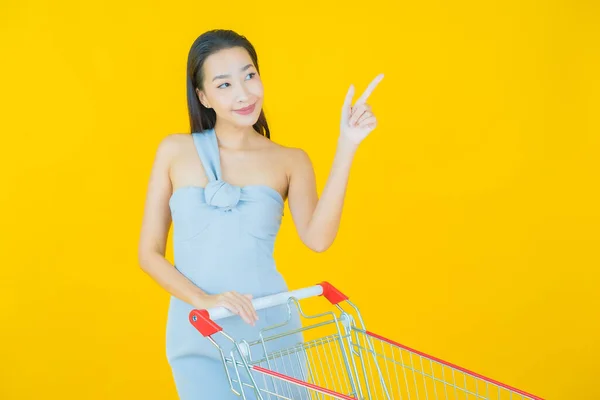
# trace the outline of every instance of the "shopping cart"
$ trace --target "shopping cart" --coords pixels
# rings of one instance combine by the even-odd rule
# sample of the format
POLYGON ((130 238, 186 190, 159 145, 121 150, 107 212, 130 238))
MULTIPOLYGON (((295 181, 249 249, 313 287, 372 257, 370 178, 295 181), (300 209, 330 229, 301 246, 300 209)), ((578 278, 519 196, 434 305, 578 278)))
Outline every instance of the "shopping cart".
POLYGON ((216 320, 232 316, 230 311, 222 307, 206 310, 192 310, 189 315, 190 323, 218 348, 232 391, 244 399, 328 399, 377 400, 400 399, 499 400, 536 399, 540 398, 395 342, 367 330, 357 307, 342 293, 326 281, 311 287, 254 299, 252 304, 258 310, 287 304, 288 320, 261 330, 258 340, 250 342, 243 340, 237 341, 221 329, 216 320), (332 310, 314 315, 306 315, 301 308, 299 300, 323 295, 333 305, 332 310), (287 330, 285 328, 295 310, 307 321, 301 327, 287 330), (284 347, 271 345, 301 331, 303 341, 284 347), (231 346, 229 352, 212 337, 221 334, 231 346))

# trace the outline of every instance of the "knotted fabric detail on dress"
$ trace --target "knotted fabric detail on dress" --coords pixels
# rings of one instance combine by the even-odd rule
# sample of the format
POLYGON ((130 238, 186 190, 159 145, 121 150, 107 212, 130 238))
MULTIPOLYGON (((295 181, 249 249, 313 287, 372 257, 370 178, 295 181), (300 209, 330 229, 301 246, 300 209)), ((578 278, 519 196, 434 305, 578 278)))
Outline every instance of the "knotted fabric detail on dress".
POLYGON ((241 196, 241 187, 232 185, 220 179, 218 179, 208 183, 205 189, 205 199, 207 204, 220 208, 227 209, 233 209, 238 203, 241 196))

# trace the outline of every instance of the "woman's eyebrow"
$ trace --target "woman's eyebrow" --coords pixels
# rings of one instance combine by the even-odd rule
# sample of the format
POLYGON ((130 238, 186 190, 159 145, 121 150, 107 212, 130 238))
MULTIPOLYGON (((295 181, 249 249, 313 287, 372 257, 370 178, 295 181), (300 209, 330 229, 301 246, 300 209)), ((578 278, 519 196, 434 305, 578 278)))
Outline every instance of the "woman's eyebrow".
MULTIPOLYGON (((223 75, 218 75, 213 78, 213 82, 214 81, 218 79, 222 79, 227 78, 232 76, 229 74, 225 74, 223 75)), ((249 64, 241 68, 240 72, 242 72, 253 66, 252 64, 249 64)))

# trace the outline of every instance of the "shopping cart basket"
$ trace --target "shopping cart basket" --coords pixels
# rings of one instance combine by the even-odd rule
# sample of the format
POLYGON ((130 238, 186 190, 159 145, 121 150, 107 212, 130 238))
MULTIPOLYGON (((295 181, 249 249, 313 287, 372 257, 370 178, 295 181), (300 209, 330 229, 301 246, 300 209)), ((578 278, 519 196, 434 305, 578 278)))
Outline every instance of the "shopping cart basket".
POLYGON ((206 310, 192 310, 189 315, 190 323, 217 347, 232 391, 244 399, 326 399, 381 400, 398 399, 501 400, 536 399, 540 398, 395 342, 367 330, 357 307, 342 293, 326 281, 311 287, 254 299, 251 303, 258 310, 287 304, 288 319, 279 324, 262 329, 256 341, 234 340, 214 321, 234 315, 223 307, 206 310), (333 306, 330 311, 314 315, 305 315, 298 300, 323 295, 333 306), (304 341, 269 351, 267 344, 274 342, 302 331, 304 341), (291 319, 292 312, 297 310, 306 321, 300 328, 285 330, 291 319), (221 334, 232 347, 228 353, 212 336, 221 334))

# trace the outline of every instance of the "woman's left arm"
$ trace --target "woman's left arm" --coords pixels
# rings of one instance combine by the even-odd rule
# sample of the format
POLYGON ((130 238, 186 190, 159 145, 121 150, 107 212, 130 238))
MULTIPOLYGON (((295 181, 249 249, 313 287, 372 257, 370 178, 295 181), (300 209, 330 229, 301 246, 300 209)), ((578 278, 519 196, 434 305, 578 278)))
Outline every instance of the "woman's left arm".
POLYGON ((377 121, 366 101, 379 82, 383 79, 383 74, 379 74, 371 83, 355 104, 351 106, 354 89, 353 85, 350 86, 343 105, 339 139, 332 167, 327 181, 320 198, 317 193, 314 169, 306 151, 299 149, 295 149, 291 162, 290 179, 288 194, 289 207, 298 233, 303 243, 316 252, 322 252, 329 248, 335 239, 339 228, 344 200, 351 167, 355 152, 362 141, 377 125, 377 121))

